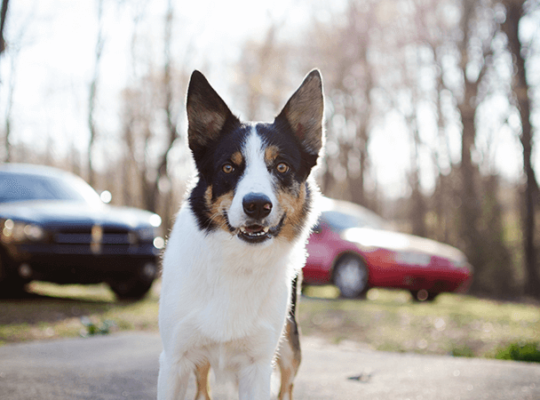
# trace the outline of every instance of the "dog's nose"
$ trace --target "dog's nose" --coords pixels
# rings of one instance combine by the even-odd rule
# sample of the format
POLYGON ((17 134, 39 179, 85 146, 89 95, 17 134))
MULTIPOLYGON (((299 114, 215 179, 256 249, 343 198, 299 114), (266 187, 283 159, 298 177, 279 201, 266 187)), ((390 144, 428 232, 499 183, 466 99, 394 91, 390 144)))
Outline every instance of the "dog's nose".
POLYGON ((246 195, 243 199, 243 208, 245 213, 250 217, 256 219, 261 219, 269 215, 272 208, 272 204, 270 199, 265 194, 259 193, 251 193, 246 195))

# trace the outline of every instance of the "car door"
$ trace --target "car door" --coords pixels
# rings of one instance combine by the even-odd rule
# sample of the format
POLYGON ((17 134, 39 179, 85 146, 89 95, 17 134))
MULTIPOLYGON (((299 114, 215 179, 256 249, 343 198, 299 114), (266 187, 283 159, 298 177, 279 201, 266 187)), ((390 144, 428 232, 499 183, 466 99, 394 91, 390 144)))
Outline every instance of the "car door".
POLYGON ((331 279, 330 273, 333 260, 333 253, 331 245, 331 232, 329 228, 326 224, 322 223, 317 226, 310 236, 307 245, 307 249, 308 257, 305 266, 303 270, 305 283, 310 284, 319 284, 330 283, 331 279))

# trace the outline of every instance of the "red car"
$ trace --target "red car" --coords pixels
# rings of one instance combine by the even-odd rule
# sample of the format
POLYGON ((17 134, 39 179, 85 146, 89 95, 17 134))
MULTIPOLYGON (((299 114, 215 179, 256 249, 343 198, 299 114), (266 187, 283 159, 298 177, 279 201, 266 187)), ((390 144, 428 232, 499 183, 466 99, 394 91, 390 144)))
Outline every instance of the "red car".
POLYGON ((321 198, 322 214, 317 227, 310 237, 307 247, 309 256, 303 271, 304 284, 310 285, 335 284, 344 298, 357 298, 373 287, 400 288, 409 290, 416 300, 433 300, 440 292, 465 292, 470 285, 472 277, 472 268, 463 253, 454 247, 421 237, 386 230, 387 223, 380 217, 363 207, 347 202, 321 198))

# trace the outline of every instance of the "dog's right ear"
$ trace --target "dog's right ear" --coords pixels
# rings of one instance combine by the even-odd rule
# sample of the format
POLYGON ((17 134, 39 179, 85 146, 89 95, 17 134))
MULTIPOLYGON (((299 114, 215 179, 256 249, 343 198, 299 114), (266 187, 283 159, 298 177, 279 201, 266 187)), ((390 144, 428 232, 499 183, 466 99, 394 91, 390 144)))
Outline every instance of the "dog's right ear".
POLYGON ((190 149, 195 153, 202 149, 210 142, 218 138, 221 131, 228 120, 239 121, 231 112, 225 103, 209 83, 201 72, 196 70, 192 73, 188 89, 186 105, 188 121, 188 141, 190 149))

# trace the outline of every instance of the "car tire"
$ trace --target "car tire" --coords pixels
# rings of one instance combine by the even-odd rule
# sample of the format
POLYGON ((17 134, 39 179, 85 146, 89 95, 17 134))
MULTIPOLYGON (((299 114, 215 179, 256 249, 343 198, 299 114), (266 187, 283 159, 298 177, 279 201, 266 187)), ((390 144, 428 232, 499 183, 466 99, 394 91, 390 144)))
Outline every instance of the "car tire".
POLYGON ((419 289, 421 290, 411 290, 410 292, 414 301, 417 302, 433 302, 435 299, 439 294, 440 293, 430 292, 424 289, 419 289))
POLYGON ((8 299, 11 298, 17 299, 29 296, 25 289, 26 283, 27 282, 15 279, 7 279, 9 280, 0 281, 0 298, 8 299))
POLYGON ((119 300, 139 300, 145 297, 148 292, 152 286, 153 280, 147 280, 143 281, 135 278, 131 278, 131 279, 109 282, 109 286, 119 300))
POLYGON ((28 282, 21 279, 17 276, 10 272, 7 267, 8 263, 6 262, 7 256, 4 252, 2 248, 0 248, 0 298, 19 298, 23 297, 27 294, 25 290, 25 286, 28 282))
POLYGON ((333 277, 334 283, 340 291, 341 297, 346 298, 358 298, 367 292, 368 288, 368 279, 369 275, 367 267, 361 258, 354 255, 349 254, 340 258, 334 268, 334 272, 333 277))

